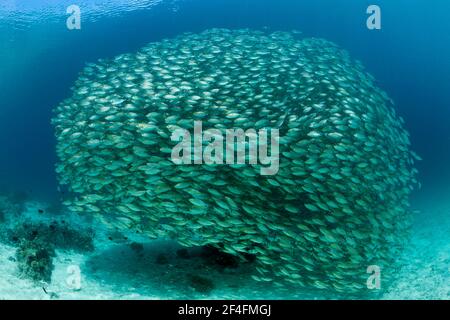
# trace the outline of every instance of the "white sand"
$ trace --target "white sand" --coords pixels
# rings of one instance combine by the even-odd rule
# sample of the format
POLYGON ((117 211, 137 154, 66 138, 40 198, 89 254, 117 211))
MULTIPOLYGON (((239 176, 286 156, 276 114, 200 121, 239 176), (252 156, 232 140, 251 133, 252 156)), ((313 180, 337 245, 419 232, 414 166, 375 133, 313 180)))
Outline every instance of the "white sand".
POLYGON ((399 274, 398 279, 389 289, 389 291, 382 298, 389 299, 450 299, 450 207, 449 198, 445 202, 438 199, 430 199, 426 202, 421 204, 422 211, 415 216, 415 223, 413 229, 413 235, 410 246, 405 253, 405 258, 408 263, 399 274))

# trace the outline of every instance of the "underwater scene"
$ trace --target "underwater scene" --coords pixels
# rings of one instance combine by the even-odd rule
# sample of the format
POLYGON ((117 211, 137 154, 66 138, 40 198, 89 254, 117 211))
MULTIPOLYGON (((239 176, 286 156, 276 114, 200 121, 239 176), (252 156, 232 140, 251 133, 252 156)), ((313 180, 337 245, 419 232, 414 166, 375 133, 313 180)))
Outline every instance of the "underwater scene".
POLYGON ((331 300, 450 300, 450 25, 448 0, 373 0, 110 0, 0 0, 0 300, 98 299, 151 300, 209 299, 331 300))

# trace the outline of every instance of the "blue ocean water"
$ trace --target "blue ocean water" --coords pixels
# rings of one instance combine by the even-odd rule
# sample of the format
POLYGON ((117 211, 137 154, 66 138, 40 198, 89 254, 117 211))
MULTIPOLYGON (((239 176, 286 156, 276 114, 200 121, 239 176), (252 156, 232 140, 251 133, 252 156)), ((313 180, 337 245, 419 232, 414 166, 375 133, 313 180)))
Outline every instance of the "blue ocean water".
POLYGON ((81 7, 100 7, 83 22, 82 30, 68 31, 65 25, 65 10, 71 1, 34 1, 32 5, 25 1, 6 1, 0 9, 0 58, 0 91, 2 96, 0 144, 5 155, 0 158, 0 180, 3 187, 23 189, 55 197, 56 183, 53 167, 55 161, 53 132, 49 122, 52 108, 69 95, 69 89, 83 65, 98 59, 136 50, 149 42, 173 36, 186 31, 201 31, 210 27, 267 29, 276 30, 301 30, 306 36, 322 37, 336 42, 361 61, 396 102, 398 112, 405 118, 407 127, 411 134, 414 148, 425 160, 419 164, 420 177, 425 189, 437 185, 447 185, 450 180, 450 128, 449 124, 450 108, 450 60, 450 28, 447 15, 448 1, 440 0, 430 3, 424 0, 376 1, 382 7, 382 29, 373 31, 366 28, 366 9, 371 1, 343 1, 339 5, 327 0, 313 1, 187 0, 177 1, 144 1, 134 8, 133 2, 113 3, 101 10, 101 1, 79 1, 81 7))
POLYGON ((247 28, 265 30, 300 30, 305 36, 326 38, 338 44, 360 61, 395 102, 397 112, 405 119, 406 126, 411 135, 412 147, 423 159, 418 165, 422 189, 414 193, 418 208, 433 214, 433 206, 450 197, 450 2, 446 0, 379 0, 375 1, 291 0, 232 0, 110 1, 90 0, 36 1, 4 0, 0 6, 0 190, 27 192, 37 199, 54 200, 60 198, 54 167, 56 161, 54 132, 50 122, 53 108, 70 94, 70 88, 85 64, 99 59, 137 50, 148 43, 172 37, 184 32, 198 32, 211 28, 247 28), (366 26, 366 8, 373 3, 379 5, 382 11, 382 30, 368 30, 366 26), (82 30, 67 30, 65 9, 72 4, 80 6, 82 14, 82 30))

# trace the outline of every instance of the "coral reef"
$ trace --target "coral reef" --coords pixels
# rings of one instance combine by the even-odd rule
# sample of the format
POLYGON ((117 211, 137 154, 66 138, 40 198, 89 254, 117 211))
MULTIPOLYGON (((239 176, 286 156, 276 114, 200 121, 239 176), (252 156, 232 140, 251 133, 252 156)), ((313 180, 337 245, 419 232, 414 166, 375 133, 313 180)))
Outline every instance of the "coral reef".
POLYGON ((54 267, 53 262, 53 258, 56 256, 54 247, 49 243, 43 239, 37 237, 33 240, 25 240, 20 242, 16 254, 16 260, 19 272, 21 276, 28 278, 37 282, 50 282, 52 273, 54 267))
POLYGON ((8 240, 13 243, 19 243, 22 241, 34 241, 38 239, 44 243, 48 243, 61 250, 72 250, 80 252, 88 252, 94 250, 93 239, 94 233, 92 229, 80 230, 75 230, 72 226, 68 226, 64 220, 60 221, 55 220, 50 223, 25 223, 18 225, 14 228, 9 230, 8 240))
POLYGON ((53 259, 56 254, 56 249, 63 250, 73 250, 79 252, 89 252, 94 249, 93 240, 93 234, 92 230, 76 230, 66 224, 65 221, 53 221, 50 223, 22 223, 13 228, 9 229, 7 233, 7 241, 12 245, 17 246, 16 255, 16 259, 19 271, 22 276, 35 281, 39 281, 50 282, 53 269, 53 259))

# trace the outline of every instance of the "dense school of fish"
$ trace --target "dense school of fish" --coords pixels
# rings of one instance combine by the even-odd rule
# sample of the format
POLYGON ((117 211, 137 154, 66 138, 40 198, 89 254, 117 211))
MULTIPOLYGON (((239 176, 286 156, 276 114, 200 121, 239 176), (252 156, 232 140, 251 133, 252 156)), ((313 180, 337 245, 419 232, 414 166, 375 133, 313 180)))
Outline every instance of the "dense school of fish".
POLYGON ((124 54, 86 66, 75 83, 72 96, 58 105, 53 121, 56 132, 59 162, 56 169, 61 183, 68 186, 74 196, 64 202, 73 211, 93 213, 110 226, 147 234, 149 238, 172 237, 187 246, 212 245, 239 257, 255 254, 258 273, 252 276, 259 281, 271 281, 282 286, 289 284, 353 293, 366 287, 368 265, 379 265, 387 275, 407 238, 410 220, 408 198, 416 183, 415 154, 411 151, 408 134, 403 128, 403 120, 395 114, 392 101, 374 85, 374 79, 342 49, 326 40, 300 37, 298 32, 265 33, 260 31, 214 29, 198 34, 185 34, 173 39, 149 44, 136 53, 124 54), (277 175, 260 176, 260 165, 175 165, 170 158, 174 143, 170 138, 174 126, 191 129, 195 120, 203 120, 203 128, 278 128, 280 132, 280 168, 277 175))

